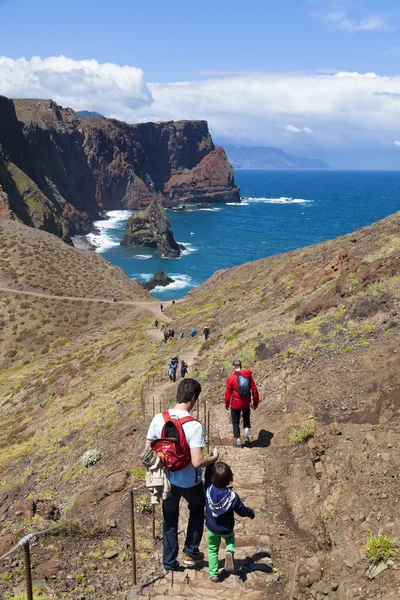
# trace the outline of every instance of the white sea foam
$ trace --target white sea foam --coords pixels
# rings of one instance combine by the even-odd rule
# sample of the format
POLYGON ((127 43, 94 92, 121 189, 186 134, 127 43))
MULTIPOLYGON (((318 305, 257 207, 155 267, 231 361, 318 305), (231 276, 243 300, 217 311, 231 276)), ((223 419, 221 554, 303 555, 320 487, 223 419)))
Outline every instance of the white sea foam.
POLYGON ((108 219, 96 221, 93 224, 96 229, 99 230, 99 233, 91 233, 87 235, 88 241, 96 248, 96 252, 100 253, 106 250, 119 245, 119 241, 112 232, 120 227, 122 223, 126 222, 133 211, 129 210, 115 210, 106 212, 108 219))
POLYGON ((134 277, 133 279, 137 279, 141 281, 146 281, 153 277, 154 273, 141 273, 134 277))
POLYGON ((166 286, 158 286, 151 291, 153 292, 157 292, 157 293, 168 290, 176 290, 195 287, 195 284, 190 276, 183 274, 171 274, 170 277, 174 279, 174 282, 166 286))
POLYGON ((132 257, 138 260, 146 260, 152 258, 152 256, 151 255, 147 255, 137 254, 132 257))
POLYGON ((190 235, 195 235, 195 233, 194 232, 190 232, 190 235))
POLYGON ((249 204, 248 202, 242 201, 240 203, 236 202, 226 203, 227 206, 248 206, 249 204))
POLYGON ((187 242, 178 242, 176 243, 181 244, 187 249, 183 250, 182 249, 182 254, 186 255, 191 253, 197 251, 197 248, 193 247, 193 246, 191 243, 187 242))
POLYGON ((277 198, 255 197, 247 197, 245 199, 248 203, 253 202, 267 203, 276 204, 303 204, 312 203, 312 200, 303 199, 299 198, 281 197, 277 198))

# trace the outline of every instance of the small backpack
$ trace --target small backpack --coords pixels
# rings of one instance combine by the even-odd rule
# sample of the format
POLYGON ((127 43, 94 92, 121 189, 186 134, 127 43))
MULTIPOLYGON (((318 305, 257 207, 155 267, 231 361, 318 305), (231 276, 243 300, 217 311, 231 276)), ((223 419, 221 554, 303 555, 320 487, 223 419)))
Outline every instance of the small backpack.
POLYGON ((250 385, 250 378, 247 378, 237 373, 237 384, 238 386, 237 391, 240 397, 249 397, 251 388, 250 385))
POLYGON ((181 418, 174 418, 170 416, 169 411, 165 411, 162 413, 164 420, 164 424, 160 439, 151 442, 151 447, 160 459, 164 467, 170 471, 180 471, 189 465, 191 461, 190 447, 187 442, 185 434, 182 427, 186 422, 197 421, 193 417, 189 416, 181 418))

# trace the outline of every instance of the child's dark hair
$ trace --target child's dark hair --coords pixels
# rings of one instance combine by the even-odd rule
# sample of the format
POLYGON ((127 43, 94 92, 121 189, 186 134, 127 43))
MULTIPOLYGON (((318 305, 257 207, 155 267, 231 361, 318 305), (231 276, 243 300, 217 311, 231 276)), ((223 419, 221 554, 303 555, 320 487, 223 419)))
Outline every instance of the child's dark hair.
POLYGON ((224 488, 230 484, 233 480, 233 474, 231 469, 229 465, 224 462, 218 462, 215 463, 212 469, 211 478, 212 484, 218 488, 224 488))

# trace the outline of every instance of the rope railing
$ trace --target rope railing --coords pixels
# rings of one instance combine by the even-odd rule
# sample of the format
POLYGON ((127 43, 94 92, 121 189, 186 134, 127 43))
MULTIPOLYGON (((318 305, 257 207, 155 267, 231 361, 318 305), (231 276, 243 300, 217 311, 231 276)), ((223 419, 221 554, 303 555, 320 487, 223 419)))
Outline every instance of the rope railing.
MULTIPOLYGON (((6 560, 21 548, 24 550, 24 564, 26 587, 26 594, 27 600, 33 600, 33 590, 30 547, 30 542, 34 539, 47 535, 72 523, 80 520, 116 502, 120 502, 129 498, 129 506, 131 530, 132 572, 132 576, 133 586, 137 585, 136 539, 135 526, 134 501, 135 493, 146 488, 145 483, 126 491, 122 497, 114 498, 81 514, 56 524, 56 525, 34 532, 29 533, 24 536, 7 552, 0 557, 0 562, 6 560)), ((207 401, 204 401, 204 411, 203 415, 204 421, 203 428, 206 441, 207 452, 209 453, 210 449, 210 412, 207 401)), ((156 535, 156 523, 155 506, 152 504, 152 536, 155 541, 151 549, 152 551, 158 542, 156 535)), ((162 400, 159 401, 159 407, 155 406, 155 398, 153 394, 152 398, 153 410, 153 415, 157 407, 162 412, 162 400)), ((200 403, 197 403, 196 414, 198 421, 200 414, 200 403)), ((144 386, 142 386, 141 398, 144 406, 145 403, 144 386)), ((170 583, 173 587, 173 578, 170 583)), ((150 384, 146 382, 149 390, 150 384)))

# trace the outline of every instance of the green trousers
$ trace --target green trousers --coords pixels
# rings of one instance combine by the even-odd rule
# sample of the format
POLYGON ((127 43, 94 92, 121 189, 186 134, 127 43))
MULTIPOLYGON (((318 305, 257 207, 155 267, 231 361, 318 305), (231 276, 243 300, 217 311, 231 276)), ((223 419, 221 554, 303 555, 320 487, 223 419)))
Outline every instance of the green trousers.
POLYGON ((221 535, 215 534, 208 530, 207 531, 208 554, 209 562, 209 573, 210 577, 217 577, 219 573, 218 568, 218 555, 221 539, 225 539, 226 543, 226 550, 235 553, 235 537, 234 532, 226 535, 221 535))

